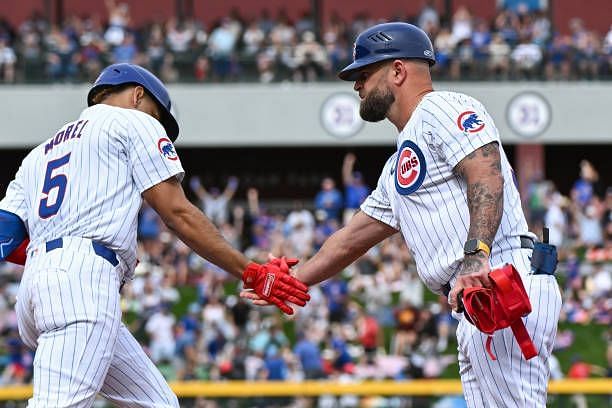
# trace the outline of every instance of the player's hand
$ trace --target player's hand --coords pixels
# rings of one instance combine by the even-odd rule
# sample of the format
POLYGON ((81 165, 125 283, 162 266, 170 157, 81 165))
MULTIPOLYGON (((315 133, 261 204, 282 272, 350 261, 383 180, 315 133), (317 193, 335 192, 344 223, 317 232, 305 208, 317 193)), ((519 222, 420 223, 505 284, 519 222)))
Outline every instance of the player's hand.
MULTIPOLYGON (((296 264, 298 260, 288 260, 285 258, 277 258, 262 265, 251 262, 243 273, 242 279, 246 289, 252 289, 259 299, 275 305, 282 311, 287 314, 293 314, 293 309, 286 303, 289 302, 299 306, 304 306, 310 298, 308 291, 308 287, 297 279, 289 274, 290 267, 296 264)), ((244 297, 241 292, 241 297, 244 297)))
POLYGON ((251 289, 244 289, 240 292, 239 296, 244 299, 250 300, 254 305, 259 306, 268 306, 272 305, 271 303, 264 300, 251 289))
MULTIPOLYGON (((290 274, 291 272, 291 268, 296 265, 299 261, 298 259, 282 257, 278 258, 272 255, 273 254, 268 254, 269 263, 279 266, 281 271, 290 274)), ((240 293, 240 297, 246 299, 250 300, 254 305, 261 306, 269 306, 273 304, 263 299, 252 289, 246 288, 248 289, 243 289, 240 293)))
POLYGON ((480 251, 473 255, 466 255, 460 269, 457 274, 457 279, 454 286, 449 295, 449 302, 453 310, 457 312, 463 312, 459 309, 458 296, 461 294, 464 288, 473 287, 483 287, 490 288, 492 287, 492 283, 489 277, 490 268, 488 256, 481 251, 480 251))

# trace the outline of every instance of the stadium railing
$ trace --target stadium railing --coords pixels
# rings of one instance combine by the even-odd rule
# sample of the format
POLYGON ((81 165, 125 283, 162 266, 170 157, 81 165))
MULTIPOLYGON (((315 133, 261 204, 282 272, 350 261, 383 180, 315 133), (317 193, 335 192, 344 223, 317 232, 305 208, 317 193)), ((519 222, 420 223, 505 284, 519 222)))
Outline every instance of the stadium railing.
MULTIPOLYGON (((171 387, 179 398, 200 397, 234 397, 232 398, 259 396, 317 396, 321 395, 402 396, 429 396, 456 395, 462 393, 460 380, 435 380, 387 381, 368 381, 342 382, 324 381, 280 382, 264 381, 260 382, 242 381, 228 381, 212 382, 196 381, 172 382, 171 387)), ((549 387, 549 394, 579 394, 612 395, 612 379, 596 379, 574 380, 570 379, 551 381, 549 387)), ((32 385, 18 385, 0 387, 0 401, 12 401, 28 399, 32 394, 32 385)))

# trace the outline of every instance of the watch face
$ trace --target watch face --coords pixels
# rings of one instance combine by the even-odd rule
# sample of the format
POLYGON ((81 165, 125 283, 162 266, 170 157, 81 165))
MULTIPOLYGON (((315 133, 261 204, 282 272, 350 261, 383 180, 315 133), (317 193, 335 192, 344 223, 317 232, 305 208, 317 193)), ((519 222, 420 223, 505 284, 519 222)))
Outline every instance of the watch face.
POLYGON ((467 253, 472 253, 476 252, 477 248, 477 240, 473 239, 468 241, 467 241, 464 246, 464 252, 467 253))

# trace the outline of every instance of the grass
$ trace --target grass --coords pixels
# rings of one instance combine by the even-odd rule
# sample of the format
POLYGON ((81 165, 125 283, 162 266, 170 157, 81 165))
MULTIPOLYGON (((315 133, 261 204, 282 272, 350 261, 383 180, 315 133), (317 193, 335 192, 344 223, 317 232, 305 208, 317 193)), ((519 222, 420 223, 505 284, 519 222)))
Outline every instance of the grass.
POLYGON ((592 324, 588 325, 565 323, 560 323, 557 331, 568 330, 574 331, 574 342, 568 349, 556 351, 555 354, 559 360, 563 372, 566 373, 571 365, 571 361, 574 356, 580 356, 585 362, 605 368, 607 366, 606 357, 606 343, 605 334, 608 329, 606 325, 598 325, 592 324))

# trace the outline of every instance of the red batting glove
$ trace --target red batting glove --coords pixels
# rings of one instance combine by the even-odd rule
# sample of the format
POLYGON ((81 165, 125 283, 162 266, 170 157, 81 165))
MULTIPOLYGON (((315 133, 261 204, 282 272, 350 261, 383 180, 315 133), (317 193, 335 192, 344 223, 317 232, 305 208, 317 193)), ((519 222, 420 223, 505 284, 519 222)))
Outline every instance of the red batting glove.
POLYGON ((269 255, 269 260, 267 264, 278 266, 282 272, 286 273, 290 273, 291 268, 299 263, 299 260, 295 258, 287 258, 283 256, 279 258, 269 255))
POLYGON ((310 298, 308 291, 308 287, 288 273, 290 263, 295 264, 294 260, 289 260, 281 258, 262 265, 252 262, 248 264, 242 275, 242 279, 246 288, 252 288, 259 297, 264 300, 275 305, 283 312, 290 315, 294 312, 292 308, 285 303, 290 302, 299 306, 304 306, 310 298))
POLYGON ((26 259, 26 250, 29 243, 29 238, 26 237, 22 243, 16 248, 6 257, 6 261, 8 261, 20 265, 25 265, 26 259))

